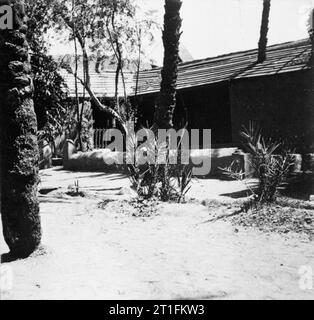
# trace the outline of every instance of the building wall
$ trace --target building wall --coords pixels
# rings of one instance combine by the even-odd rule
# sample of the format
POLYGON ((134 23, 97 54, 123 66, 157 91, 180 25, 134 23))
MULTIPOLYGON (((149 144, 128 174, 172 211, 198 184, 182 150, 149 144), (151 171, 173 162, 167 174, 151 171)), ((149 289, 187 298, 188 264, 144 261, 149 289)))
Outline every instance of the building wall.
POLYGON ((284 74, 264 77, 242 79, 232 81, 230 88, 232 129, 232 138, 234 143, 239 143, 239 132, 242 125, 248 125, 250 120, 256 121, 263 129, 265 135, 276 139, 280 138, 286 141, 300 153, 313 152, 314 144, 314 82, 313 73, 309 71, 299 71, 284 74))
POLYGON ((227 81, 202 87, 197 87, 179 91, 188 113, 188 127, 191 129, 212 129, 212 143, 215 145, 223 145, 232 143, 231 126, 231 115, 230 106, 229 87, 227 81))
MULTIPOLYGON (((177 103, 174 115, 174 128, 181 128, 188 124, 188 129, 212 129, 212 143, 215 145, 223 145, 232 143, 231 130, 231 117, 229 91, 229 86, 227 82, 219 83, 201 87, 195 87, 187 89, 178 90, 177 95, 177 103)), ((148 94, 139 97, 139 108, 138 117, 139 123, 145 126, 153 124, 155 101, 157 97, 157 94, 148 94)))

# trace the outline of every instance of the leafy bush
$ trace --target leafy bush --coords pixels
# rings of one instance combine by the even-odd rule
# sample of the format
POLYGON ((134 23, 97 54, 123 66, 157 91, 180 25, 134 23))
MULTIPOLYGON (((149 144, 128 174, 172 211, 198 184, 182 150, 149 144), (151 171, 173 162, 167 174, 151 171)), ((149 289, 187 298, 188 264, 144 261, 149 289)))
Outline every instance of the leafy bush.
POLYGON ((52 0, 43 1, 39 0, 28 0, 24 2, 27 18, 27 32, 26 36, 29 44, 30 54, 30 61, 32 69, 34 92, 33 99, 38 125, 38 138, 40 145, 45 141, 49 142, 53 147, 54 156, 57 156, 58 151, 54 140, 63 133, 63 126, 65 121, 68 105, 67 99, 66 84, 60 73, 60 65, 48 53, 48 46, 45 40, 45 35, 49 28, 51 21, 50 11, 52 0))

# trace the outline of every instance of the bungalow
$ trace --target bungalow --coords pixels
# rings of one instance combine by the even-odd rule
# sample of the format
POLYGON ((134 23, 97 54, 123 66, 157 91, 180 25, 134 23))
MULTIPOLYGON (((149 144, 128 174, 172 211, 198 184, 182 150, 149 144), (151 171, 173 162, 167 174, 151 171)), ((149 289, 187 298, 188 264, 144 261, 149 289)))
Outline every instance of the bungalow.
MULTIPOLYGON (((239 133, 241 126, 255 120, 261 125, 267 135, 276 138, 282 138, 288 141, 301 152, 313 152, 314 144, 314 77, 309 66, 309 62, 311 55, 311 45, 309 40, 301 40, 270 46, 267 50, 267 61, 257 64, 257 50, 244 51, 186 63, 181 63, 178 68, 177 105, 174 118, 175 126, 179 127, 187 123, 190 129, 196 128, 203 129, 208 128, 212 129, 212 143, 217 146, 239 145, 239 133)), ((161 68, 141 72, 139 78, 139 106, 140 122, 145 123, 153 123, 154 102, 158 93, 161 79, 161 68)))
MULTIPOLYGON (((288 141, 301 153, 313 152, 314 146, 314 78, 309 63, 312 51, 311 42, 307 39, 270 46, 267 49, 267 60, 262 63, 257 63, 257 49, 223 55, 217 57, 180 63, 178 69, 177 96, 177 105, 174 117, 175 127, 179 128, 187 124, 189 129, 212 129, 212 142, 215 147, 239 147, 239 132, 242 125, 246 125, 250 120, 257 121, 262 127, 266 135, 276 138, 281 138, 288 141)), ((119 95, 123 97, 123 89, 132 100, 135 95, 135 84, 138 80, 137 104, 138 108, 138 121, 143 125, 151 125, 153 120, 155 101, 159 91, 161 78, 161 67, 141 71, 137 79, 132 71, 125 72, 125 88, 120 80, 119 95)), ((103 72, 95 71, 91 72, 91 81, 92 89, 99 98, 110 99, 114 96, 114 80, 115 72, 110 70, 103 72)), ((94 109, 95 128, 106 127, 107 116, 94 109)), ((64 75, 70 91, 70 95, 74 95, 75 89, 73 76, 64 71, 64 75)), ((79 94, 83 94, 83 88, 79 86, 79 94)))

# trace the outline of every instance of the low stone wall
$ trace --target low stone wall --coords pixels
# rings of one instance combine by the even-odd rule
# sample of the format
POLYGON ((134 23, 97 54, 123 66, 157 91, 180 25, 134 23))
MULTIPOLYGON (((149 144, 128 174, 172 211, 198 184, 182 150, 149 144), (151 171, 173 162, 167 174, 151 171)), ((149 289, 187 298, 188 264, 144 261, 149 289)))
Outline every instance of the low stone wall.
POLYGON ((237 166, 245 173, 246 177, 250 177, 253 175, 253 171, 250 165, 249 159, 250 155, 242 152, 237 148, 217 148, 219 149, 193 150, 191 152, 191 159, 192 163, 197 163, 201 161, 205 158, 211 158, 211 170, 209 174, 202 177, 220 177, 224 175, 222 169, 229 167, 233 163, 237 163, 237 166))
MULTIPOLYGON (((63 163, 65 169, 75 171, 96 171, 118 173, 125 172, 126 170, 125 166, 116 164, 119 157, 123 159, 124 155, 118 152, 113 152, 108 149, 101 149, 83 153, 81 152, 77 152, 74 143, 70 140, 68 140, 65 145, 63 163)), ((237 148, 223 148, 219 149, 197 150, 192 150, 190 158, 191 163, 200 163, 205 159, 211 158, 211 173, 203 177, 212 176, 221 176, 222 174, 221 168, 227 167, 235 160, 239 161, 240 164, 244 171, 248 169, 246 159, 246 155, 240 153, 236 153, 237 148)))
POLYGON ((124 166, 115 164, 120 156, 121 158, 121 153, 117 152, 113 152, 108 149, 95 150, 90 152, 77 152, 74 144, 72 140, 67 140, 65 144, 64 149, 63 163, 64 169, 74 171, 85 171, 89 172, 98 171, 105 172, 120 173, 124 171, 124 166), (111 162, 113 164, 107 164, 111 162))
MULTIPOLYGON (((77 152, 74 144, 70 139, 65 142, 63 163, 65 170, 78 171, 95 171, 115 173, 122 173, 127 171, 124 165, 116 165, 117 162, 125 157, 124 153, 117 152, 113 152, 108 149, 101 149, 83 153, 81 152, 77 152)), ((200 163, 205 159, 211 158, 211 170, 209 174, 203 176, 204 178, 209 177, 221 177, 223 174, 221 168, 229 167, 234 162, 236 162, 238 167, 244 172, 247 178, 253 177, 254 173, 250 164, 251 162, 251 157, 249 153, 244 153, 237 148, 218 148, 220 149, 191 150, 190 159, 191 163, 200 163)), ((303 157, 300 155, 295 155, 295 164, 293 168, 293 172, 310 171, 314 171, 314 153, 303 157)))
POLYGON ((314 154, 307 154, 303 156, 302 166, 301 170, 305 172, 307 171, 311 171, 314 172, 314 154))

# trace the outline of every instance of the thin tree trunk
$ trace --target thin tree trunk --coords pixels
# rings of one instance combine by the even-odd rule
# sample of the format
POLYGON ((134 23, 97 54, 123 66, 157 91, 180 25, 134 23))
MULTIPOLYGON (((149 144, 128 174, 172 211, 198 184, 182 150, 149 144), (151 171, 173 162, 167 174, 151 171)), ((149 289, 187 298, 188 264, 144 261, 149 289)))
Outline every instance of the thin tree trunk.
POLYGON ((312 69, 314 66, 314 8, 310 10, 309 18, 309 22, 308 29, 309 37, 311 45, 311 52, 309 61, 309 65, 312 69))
POLYGON ((100 101, 91 89, 91 88, 87 86, 85 82, 79 77, 76 78, 80 81, 80 82, 86 89, 91 99, 94 104, 99 110, 104 112, 116 119, 120 126, 123 131, 124 129, 124 133, 126 133, 126 129, 125 122, 117 111, 112 108, 101 103, 100 101))
POLYGON ((162 73, 161 88, 156 107, 155 112, 153 129, 160 128, 165 129, 173 127, 173 116, 176 104, 176 90, 178 73, 179 53, 179 45, 181 33, 180 31, 182 22, 180 15, 180 11, 182 4, 182 0, 165 0, 165 5, 164 28, 163 34, 164 52, 164 59, 162 73))
POLYGON ((258 46, 258 63, 263 63, 266 59, 266 54, 268 39, 267 37, 269 28, 269 16, 270 12, 271 0, 263 0, 263 7, 262 20, 260 34, 260 38, 258 46))
MULTIPOLYGON (((76 128, 77 134, 77 138, 80 152, 81 151, 83 151, 82 138, 81 139, 82 124, 80 110, 80 102, 78 90, 78 78, 77 80, 78 72, 78 59, 79 59, 78 55, 76 26, 74 18, 76 4, 76 0, 72 0, 72 12, 73 30, 75 58, 75 65, 74 74, 75 84, 76 110, 77 124, 76 128)), ((84 61, 85 57, 83 55, 83 66, 85 65, 84 61)), ((84 81, 85 79, 85 68, 83 67, 84 71, 84 81)), ((82 45, 80 41, 81 46, 82 48, 82 45)))
POLYGON ((41 237, 41 228, 39 212, 39 204, 37 193, 39 179, 38 175, 39 153, 37 141, 37 122, 32 98, 33 88, 31 76, 31 69, 29 61, 28 46, 26 39, 27 28, 25 22, 24 3, 20 0, 11 0, 7 2, 12 5, 14 14, 14 30, 0 30, 0 96, 1 106, 0 110, 1 126, 1 214, 3 226, 3 234, 6 242, 11 250, 11 254, 17 257, 25 257, 32 253, 40 243, 41 237))
MULTIPOLYGON (((115 73, 115 98, 116 108, 119 113, 121 112, 120 108, 119 95, 119 77, 121 73, 121 78, 123 83, 125 99, 126 99, 126 92, 125 87, 124 74, 122 68, 122 55, 119 42, 116 37, 118 36, 115 34, 113 39, 113 37, 109 27, 109 18, 108 18, 106 23, 106 27, 109 37, 110 43, 117 61, 117 65, 115 73)), ((114 33, 115 33, 115 10, 111 15, 110 23, 114 33)))
POLYGON ((75 67, 74 71, 75 87, 75 97, 76 95, 75 103, 76 107, 77 127, 77 134, 79 145, 79 149, 82 150, 81 130, 81 126, 80 109, 80 104, 78 90, 78 78, 77 80, 78 72, 78 55, 77 46, 76 37, 74 37, 75 57, 75 67))
POLYGON ((85 43, 84 38, 77 28, 75 26, 74 22, 70 20, 70 18, 66 16, 62 16, 62 17, 64 21, 70 29, 71 29, 79 43, 82 50, 83 56, 83 67, 87 86, 90 87, 90 76, 89 59, 88 52, 87 52, 85 43))
POLYGON ((115 75, 115 102, 116 110, 119 111, 119 78, 120 70, 119 63, 116 68, 115 75))
POLYGON ((138 101, 137 102, 138 94, 139 79, 139 75, 141 66, 141 52, 142 48, 141 39, 140 42, 138 46, 138 57, 136 75, 136 76, 135 93, 135 95, 134 93, 136 107, 137 107, 138 101))
MULTIPOLYGON (((85 75, 85 79, 83 81, 80 77, 76 77, 87 91, 91 99, 97 108, 101 111, 103 111, 110 115, 117 120, 121 128, 125 133, 126 131, 126 127, 124 121, 118 112, 107 106, 103 105, 93 92, 91 88, 90 74, 89 61, 88 53, 87 52, 82 35, 76 30, 76 34, 75 35, 81 47, 83 54, 83 66, 85 75)), ((64 16, 62 17, 65 22, 72 31, 74 30, 74 24, 68 17, 64 16)), ((74 74, 73 71, 72 74, 74 74)))

